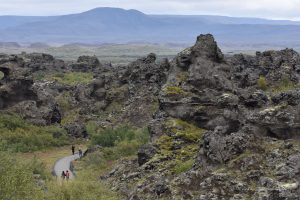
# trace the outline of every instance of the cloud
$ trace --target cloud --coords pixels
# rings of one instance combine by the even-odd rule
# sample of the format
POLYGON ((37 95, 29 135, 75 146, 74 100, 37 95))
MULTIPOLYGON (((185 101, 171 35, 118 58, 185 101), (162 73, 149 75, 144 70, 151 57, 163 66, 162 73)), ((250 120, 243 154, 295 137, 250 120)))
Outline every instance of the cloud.
POLYGON ((136 9, 149 14, 188 14, 192 15, 209 14, 233 16, 258 17, 277 19, 300 19, 300 0, 234 0, 158 0, 25 0, 0 0, 0 13, 3 15, 11 14, 16 15, 53 15, 74 13, 88 10, 97 7, 118 7, 128 9, 136 9))

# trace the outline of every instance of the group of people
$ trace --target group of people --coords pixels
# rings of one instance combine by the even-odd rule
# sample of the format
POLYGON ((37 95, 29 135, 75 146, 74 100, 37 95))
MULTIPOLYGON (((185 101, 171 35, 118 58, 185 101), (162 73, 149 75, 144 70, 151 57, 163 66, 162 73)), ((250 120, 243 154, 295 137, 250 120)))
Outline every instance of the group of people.
MULTIPOLYGON (((79 147, 78 153, 80 158, 83 156, 83 152, 79 147)), ((72 150, 72 154, 75 155, 75 147, 73 144, 71 148, 72 150)))
POLYGON ((66 170, 66 172, 64 171, 63 170, 61 176, 64 181, 65 179, 68 180, 70 179, 70 174, 69 170, 66 170))
MULTIPOLYGON (((70 178, 70 171, 68 170, 64 171, 62 171, 61 176, 62 179, 65 180, 69 180, 70 178)), ((83 155, 83 152, 79 147, 78 152, 80 159, 83 155)), ((75 155, 75 147, 76 146, 72 145, 71 150, 72 150, 72 154, 75 155)))

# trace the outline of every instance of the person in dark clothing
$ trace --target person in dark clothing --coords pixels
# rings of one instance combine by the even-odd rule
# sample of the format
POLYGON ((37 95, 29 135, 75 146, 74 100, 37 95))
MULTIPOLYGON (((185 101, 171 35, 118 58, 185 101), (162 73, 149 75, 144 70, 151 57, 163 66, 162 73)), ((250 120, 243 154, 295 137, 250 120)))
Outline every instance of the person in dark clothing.
POLYGON ((72 153, 74 156, 75 152, 75 146, 73 144, 71 148, 72 149, 72 153))
POLYGON ((83 155, 83 153, 81 149, 78 150, 79 154, 80 159, 83 155))
POLYGON ((64 180, 66 177, 66 173, 63 171, 62 170, 61 178, 64 180))

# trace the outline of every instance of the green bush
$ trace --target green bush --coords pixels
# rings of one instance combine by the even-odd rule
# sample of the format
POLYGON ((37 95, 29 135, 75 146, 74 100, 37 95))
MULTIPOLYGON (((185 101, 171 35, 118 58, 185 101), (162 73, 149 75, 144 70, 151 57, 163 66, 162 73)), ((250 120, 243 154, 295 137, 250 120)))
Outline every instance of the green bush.
POLYGON ((62 146, 68 144, 68 138, 66 133, 64 129, 58 127, 52 126, 36 126, 29 123, 24 120, 20 117, 15 115, 5 114, 0 114, 0 150, 11 150, 17 152, 27 152, 39 150, 44 149, 50 147, 55 147, 62 146))
POLYGON ((86 158, 86 162, 90 165, 107 165, 106 162, 117 160, 123 157, 126 157, 136 155, 137 152, 140 146, 148 142, 149 140, 149 133, 147 129, 134 129, 127 126, 123 126, 115 129, 107 129, 98 133, 92 137, 92 144, 96 144, 100 145, 105 148, 101 149, 100 155, 91 154, 86 158))
POLYGON ((266 80, 264 76, 260 76, 257 82, 258 88, 265 91, 267 90, 267 84, 266 80))
POLYGON ((0 158, 1 156, 0 163, 0 199, 28 200, 36 200, 43 199, 43 194, 42 189, 37 187, 36 181, 33 177, 33 170, 31 165, 29 164, 22 163, 14 158, 10 155, 8 153, 0 152, 0 158))
POLYGON ((104 147, 110 147, 115 146, 116 143, 119 142, 126 140, 130 141, 134 139, 135 137, 135 131, 127 126, 123 126, 115 129, 110 128, 100 131, 99 134, 92 136, 92 143, 100 145, 104 147))

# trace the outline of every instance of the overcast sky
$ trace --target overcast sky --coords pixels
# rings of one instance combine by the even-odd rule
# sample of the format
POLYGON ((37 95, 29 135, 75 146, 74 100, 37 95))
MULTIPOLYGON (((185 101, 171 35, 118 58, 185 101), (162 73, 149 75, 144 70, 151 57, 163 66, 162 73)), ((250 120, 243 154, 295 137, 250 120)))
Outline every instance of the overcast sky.
POLYGON ((300 0, 0 0, 0 15, 54 15, 76 13, 88 10, 97 7, 116 7, 128 9, 136 9, 149 14, 185 14, 189 15, 204 14, 208 14, 232 16, 257 17, 275 19, 285 19, 300 20, 300 0))

